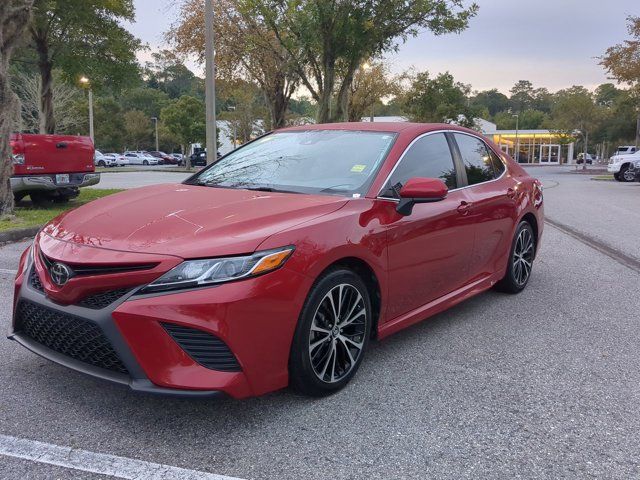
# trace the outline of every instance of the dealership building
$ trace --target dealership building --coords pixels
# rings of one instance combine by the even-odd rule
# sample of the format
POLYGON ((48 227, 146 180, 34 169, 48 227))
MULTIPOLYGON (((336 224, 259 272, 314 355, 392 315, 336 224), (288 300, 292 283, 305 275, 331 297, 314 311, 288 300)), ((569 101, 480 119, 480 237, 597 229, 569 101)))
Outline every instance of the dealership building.
POLYGON ((575 164, 575 141, 569 143, 567 137, 550 130, 497 130, 496 125, 480 119, 479 125, 484 135, 498 145, 502 150, 510 155, 520 163, 527 164, 557 165, 562 164, 575 164))

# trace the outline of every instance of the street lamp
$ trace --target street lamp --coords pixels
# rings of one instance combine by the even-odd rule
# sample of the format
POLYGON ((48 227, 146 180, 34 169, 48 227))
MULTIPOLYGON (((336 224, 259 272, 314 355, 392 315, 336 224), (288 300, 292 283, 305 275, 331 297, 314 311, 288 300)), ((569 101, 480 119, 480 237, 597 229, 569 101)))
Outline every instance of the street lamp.
MULTIPOLYGON (((372 124, 375 120, 375 99, 372 98, 371 112, 370 121, 372 124)), ((370 63, 366 62, 364 63, 363 63, 361 68, 366 72, 368 72, 372 67, 370 63)), ((372 95, 373 97, 373 92, 372 95)))
POLYGON ((94 134, 94 124, 93 101, 93 95, 91 86, 90 81, 86 76, 82 76, 79 81, 86 88, 88 88, 89 110, 89 135, 93 143, 95 143, 94 134))
POLYGON ((151 120, 154 121, 155 125, 155 151, 159 151, 159 144, 158 125, 158 118, 156 117, 152 117, 151 120))
POLYGON ((205 45, 206 67, 206 103, 206 134, 207 164, 213 163, 217 158, 216 125, 216 117, 215 110, 216 106, 215 95, 215 76, 214 21, 213 0, 205 0, 205 20, 206 28, 205 45))
POLYGON ((513 115, 516 119, 516 153, 515 158, 516 162, 519 162, 519 114, 515 114, 513 115))

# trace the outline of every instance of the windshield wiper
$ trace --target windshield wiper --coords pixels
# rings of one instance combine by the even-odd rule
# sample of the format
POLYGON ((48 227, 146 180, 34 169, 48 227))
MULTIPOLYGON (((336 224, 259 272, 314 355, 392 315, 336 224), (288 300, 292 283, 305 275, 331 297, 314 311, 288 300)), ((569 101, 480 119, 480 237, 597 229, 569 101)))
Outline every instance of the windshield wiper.
POLYGON ((279 189, 271 187, 264 186, 261 186, 257 187, 240 187, 251 191, 272 192, 283 193, 302 194, 300 193, 302 192, 279 189))

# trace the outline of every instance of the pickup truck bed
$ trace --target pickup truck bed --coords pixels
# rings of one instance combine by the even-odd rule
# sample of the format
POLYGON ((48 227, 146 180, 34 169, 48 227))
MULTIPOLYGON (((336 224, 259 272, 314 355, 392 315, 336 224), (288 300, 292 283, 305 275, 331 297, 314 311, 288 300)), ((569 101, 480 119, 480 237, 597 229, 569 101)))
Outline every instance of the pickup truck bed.
POLYGON ((80 187, 97 184, 100 179, 100 174, 95 173, 93 143, 89 137, 72 136, 25 134, 14 134, 11 138, 11 144, 13 151, 14 174, 11 179, 11 186, 17 201, 29 194, 34 202, 41 202, 50 200, 65 201, 78 195, 80 187))

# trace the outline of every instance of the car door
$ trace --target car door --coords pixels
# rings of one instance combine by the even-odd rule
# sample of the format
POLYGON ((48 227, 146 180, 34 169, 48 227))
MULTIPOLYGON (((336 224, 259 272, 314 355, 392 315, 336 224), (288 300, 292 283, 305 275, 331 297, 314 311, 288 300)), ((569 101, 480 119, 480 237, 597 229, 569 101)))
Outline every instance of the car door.
POLYGON ((390 187, 416 177, 439 178, 445 182, 450 190, 446 198, 439 202, 415 205, 410 216, 397 216, 388 226, 387 236, 388 246, 388 295, 387 316, 389 320, 416 309, 463 286, 468 280, 468 263, 473 246, 474 226, 468 215, 469 198, 465 190, 460 188, 460 175, 454 163, 449 141, 444 133, 431 133, 418 138, 407 149, 392 172, 381 193, 382 201, 387 201, 389 209, 395 209, 397 204, 393 202, 394 192, 390 187))
POLYGON ((138 154, 131 153, 129 153, 124 156, 129 159, 129 163, 132 164, 141 164, 141 162, 137 155, 138 154))
POLYGON ((476 223, 477 227, 473 251, 469 266, 471 280, 478 280, 504 268, 505 255, 509 250, 517 216, 517 207, 516 200, 519 193, 518 183, 507 174, 505 165, 498 155, 481 139, 473 135, 461 133, 452 134, 463 166, 467 184, 466 190, 471 199, 472 206, 470 216, 476 223))

